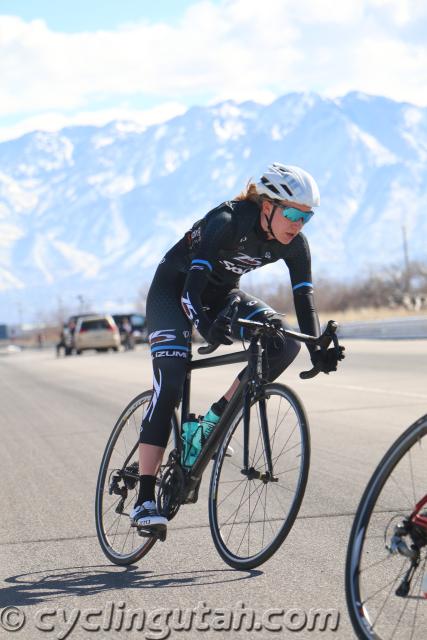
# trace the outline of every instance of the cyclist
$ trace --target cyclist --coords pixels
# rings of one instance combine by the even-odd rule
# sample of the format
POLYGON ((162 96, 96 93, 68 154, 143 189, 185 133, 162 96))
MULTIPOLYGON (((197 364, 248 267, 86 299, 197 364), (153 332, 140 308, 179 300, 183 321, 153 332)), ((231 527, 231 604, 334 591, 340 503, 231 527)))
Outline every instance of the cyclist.
MULTIPOLYGON (((320 336, 319 320, 314 306, 309 245, 301 230, 313 215, 313 208, 320 204, 319 190, 313 176, 299 167, 273 163, 256 183, 250 182, 242 193, 233 200, 222 203, 193 225, 180 241, 168 251, 158 266, 147 297, 147 320, 153 367, 153 396, 141 426, 139 453, 139 495, 130 515, 132 524, 145 527, 166 526, 167 520, 157 512, 155 500, 155 482, 170 432, 171 416, 181 397, 192 326, 210 343, 231 344, 234 338, 247 338, 246 331, 216 317, 226 304, 229 296, 237 293, 241 299, 238 316, 254 319, 268 317, 284 328, 290 327, 267 303, 239 289, 240 276, 282 258, 288 267, 292 285, 296 314, 301 332, 320 336)), ((270 381, 276 379, 291 363, 299 352, 300 344, 290 339, 270 338, 267 345, 270 381)), ((324 374, 337 369, 337 358, 334 349, 322 350, 308 346, 313 364, 320 366, 324 374)), ((216 424, 238 385, 238 378, 226 393, 209 409, 204 420, 212 425, 216 424)))

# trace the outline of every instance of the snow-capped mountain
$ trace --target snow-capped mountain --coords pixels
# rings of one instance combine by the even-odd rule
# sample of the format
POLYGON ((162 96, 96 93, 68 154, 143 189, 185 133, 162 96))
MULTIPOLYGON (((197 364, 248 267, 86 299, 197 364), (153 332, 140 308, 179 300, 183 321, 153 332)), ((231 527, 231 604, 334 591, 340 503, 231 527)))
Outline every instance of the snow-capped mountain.
MULTIPOLYGON (((143 130, 132 122, 113 122, 103 127, 70 127, 54 133, 36 131, 13 141, 0 143, 0 322, 16 319, 16 305, 25 306, 25 314, 54 307, 59 294, 64 301, 82 294, 100 308, 107 301, 131 301, 142 283, 148 283, 160 258, 190 225, 216 204, 237 194, 250 178, 256 178, 266 165, 275 160, 302 166, 315 175, 321 190, 322 206, 305 230, 312 248, 314 272, 342 278, 351 277, 371 266, 402 260, 402 225, 405 225, 411 258, 427 258, 427 109, 353 92, 340 99, 325 99, 317 95, 291 93, 266 106, 250 102, 240 104, 226 102, 207 108, 195 107, 170 121, 143 130)), ((287 278, 283 264, 275 264, 267 273, 287 278)), ((266 277, 265 269, 257 277, 266 277)))

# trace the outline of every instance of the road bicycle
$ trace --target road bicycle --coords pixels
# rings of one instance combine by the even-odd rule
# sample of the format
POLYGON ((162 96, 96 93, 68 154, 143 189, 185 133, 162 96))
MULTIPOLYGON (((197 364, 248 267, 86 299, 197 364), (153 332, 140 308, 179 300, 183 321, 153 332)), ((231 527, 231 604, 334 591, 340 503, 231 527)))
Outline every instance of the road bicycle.
MULTIPOLYGON (((280 336, 327 348, 332 341, 338 350, 337 324, 330 320, 322 336, 315 337, 292 331, 278 329, 274 322, 237 319, 238 325, 252 330, 248 350, 193 360, 190 355, 183 392, 180 421, 176 412, 172 419, 167 461, 160 469, 156 489, 158 510, 172 521, 182 505, 196 503, 203 473, 213 460, 209 492, 209 523, 214 543, 222 559, 236 569, 250 569, 258 566, 270 558, 285 540, 297 516, 304 494, 308 476, 310 456, 310 440, 308 420, 303 405, 295 392, 285 385, 266 382, 268 363, 264 347, 268 336, 280 336), (187 421, 190 411, 191 374, 195 370, 241 362, 248 362, 238 387, 215 428, 204 444, 193 466, 189 470, 182 465, 182 442, 180 425, 187 421)), ((152 532, 131 526, 128 513, 136 498, 138 485, 138 451, 140 426, 152 397, 152 390, 140 394, 130 402, 119 418, 110 436, 101 463, 96 492, 96 529, 101 548, 109 560, 120 565, 132 564, 145 556, 157 540, 165 540, 165 531, 152 532)), ((234 298, 224 310, 224 317, 235 319, 238 299, 234 298)), ((210 355, 219 345, 198 348, 199 354, 210 355)), ((300 374, 305 380, 318 374, 319 367, 300 374)))
POLYGON ((427 413, 409 427, 393 444, 382 459, 366 487, 355 516, 348 545, 345 578, 347 604, 352 624, 358 638, 384 640, 392 638, 418 640, 427 638, 427 617, 426 582, 427 538, 427 413))

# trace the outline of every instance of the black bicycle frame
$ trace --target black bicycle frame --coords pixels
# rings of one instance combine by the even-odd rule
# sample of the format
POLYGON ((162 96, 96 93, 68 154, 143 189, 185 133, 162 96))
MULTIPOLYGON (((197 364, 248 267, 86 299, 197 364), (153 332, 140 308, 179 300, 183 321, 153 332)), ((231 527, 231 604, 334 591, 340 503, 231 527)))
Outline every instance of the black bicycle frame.
MULTIPOLYGON (((259 401, 261 430, 266 454, 268 474, 262 474, 262 480, 278 480, 273 477, 273 468, 266 410, 266 399, 262 392, 266 377, 264 373, 268 364, 265 354, 265 337, 262 333, 265 325, 261 322, 239 318, 237 323, 254 331, 247 350, 219 356, 209 357, 192 361, 192 356, 190 352, 186 376, 183 387, 181 417, 181 426, 188 419, 191 387, 191 374, 193 370, 243 362, 248 364, 240 380, 238 387, 225 409, 217 425, 203 447, 195 463, 190 469, 187 487, 189 491, 196 487, 203 473, 217 449, 225 428, 229 426, 243 397, 244 416, 243 429, 244 438, 243 447, 243 466, 242 473, 254 477, 261 477, 255 469, 249 468, 250 411, 251 401, 254 397, 259 401)), ((318 337, 307 335, 286 329, 281 332, 285 336, 308 344, 317 345, 326 349, 332 341, 338 350, 339 346, 336 334, 337 324, 331 319, 322 335, 318 337)), ((301 378, 308 379, 318 374, 321 369, 315 366, 309 371, 299 373, 301 378)), ((140 443, 137 442, 125 462, 121 470, 124 476, 136 477, 136 475, 123 471, 140 443)), ((179 439, 177 443, 178 455, 182 453, 182 445, 179 439)))
MULTIPOLYGON (((251 398, 256 390, 257 385, 260 386, 263 372, 264 346, 259 336, 253 336, 247 351, 234 352, 230 354, 189 361, 182 398, 181 425, 188 419, 191 384, 191 374, 193 370, 243 362, 247 361, 248 365, 243 373, 236 391, 226 407, 218 423, 202 449, 195 463, 190 469, 187 488, 190 492, 198 483, 202 475, 216 451, 225 429, 229 426, 240 404, 242 397, 244 397, 244 430, 243 453, 243 465, 242 474, 249 471, 249 438, 250 404, 251 398)), ((265 399, 261 399, 260 409, 261 425, 267 459, 268 472, 272 475, 272 468, 271 453, 265 407, 265 399)))

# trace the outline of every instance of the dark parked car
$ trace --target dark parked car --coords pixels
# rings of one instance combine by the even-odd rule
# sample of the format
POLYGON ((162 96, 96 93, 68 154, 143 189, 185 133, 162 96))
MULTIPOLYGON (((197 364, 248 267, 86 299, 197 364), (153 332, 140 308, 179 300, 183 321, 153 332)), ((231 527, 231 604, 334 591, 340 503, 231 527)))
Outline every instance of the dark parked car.
POLYGON ((119 329, 123 345, 127 338, 126 323, 129 323, 131 330, 131 339, 136 343, 141 343, 148 342, 148 334, 146 326, 146 320, 144 315, 137 313, 131 313, 127 314, 112 314, 113 318, 119 329))

